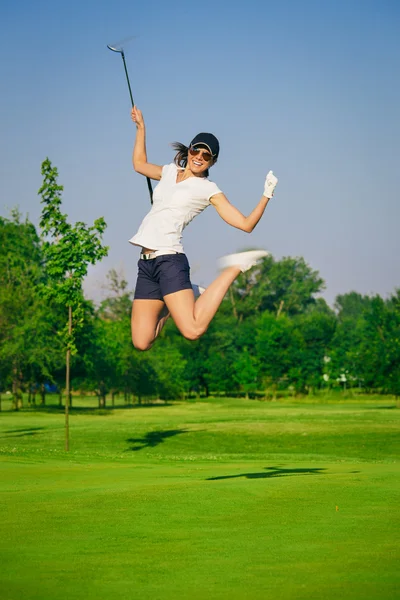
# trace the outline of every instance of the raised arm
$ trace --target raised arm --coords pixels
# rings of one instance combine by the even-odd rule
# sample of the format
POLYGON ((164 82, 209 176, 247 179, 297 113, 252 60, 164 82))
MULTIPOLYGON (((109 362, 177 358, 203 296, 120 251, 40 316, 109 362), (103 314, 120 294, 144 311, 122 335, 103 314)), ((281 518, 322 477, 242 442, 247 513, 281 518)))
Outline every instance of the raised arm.
POLYGON ((134 170, 139 173, 154 180, 160 180, 162 173, 162 166, 152 164, 147 162, 147 158, 145 138, 145 125, 142 113, 138 108, 133 107, 131 111, 131 116, 132 120, 136 125, 136 136, 132 159, 134 170))
POLYGON ((278 180, 273 174, 271 170, 266 176, 264 194, 257 205, 248 216, 243 215, 237 208, 232 205, 223 193, 216 194, 210 198, 210 202, 216 209, 221 218, 230 225, 248 233, 252 232, 255 227, 263 215, 266 207, 270 199, 273 195, 274 190, 278 180))

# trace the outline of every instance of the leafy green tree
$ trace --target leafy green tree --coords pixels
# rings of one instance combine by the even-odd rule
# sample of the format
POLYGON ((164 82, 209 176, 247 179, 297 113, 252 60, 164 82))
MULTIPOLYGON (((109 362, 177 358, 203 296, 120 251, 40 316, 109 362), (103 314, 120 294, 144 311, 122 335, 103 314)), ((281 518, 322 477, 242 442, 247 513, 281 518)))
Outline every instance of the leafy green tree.
MULTIPOLYGON (((157 375, 153 365, 152 357, 146 354, 136 352, 132 344, 131 337, 130 322, 133 292, 129 291, 127 281, 114 268, 107 275, 109 296, 101 304, 98 311, 99 318, 107 324, 107 332, 113 341, 112 350, 115 356, 115 375, 113 379, 111 392, 114 399, 114 393, 123 393, 126 401, 129 397, 135 396, 141 404, 144 397, 157 394, 157 375)), ((109 344, 109 353, 111 348, 109 344)))
POLYGON ((83 354, 83 360, 85 368, 85 376, 83 384, 79 387, 95 392, 99 400, 99 407, 105 408, 106 404, 106 396, 115 386, 117 382, 117 368, 119 349, 118 340, 114 334, 116 322, 103 321, 96 314, 87 333, 91 332, 88 346, 83 354))
POLYGON ((400 289, 397 289, 393 295, 389 299, 387 303, 388 308, 391 312, 390 327, 389 344, 388 355, 389 361, 386 385, 389 392, 393 394, 399 399, 400 393, 400 289))
POLYGON ((232 373, 233 379, 245 393, 247 399, 249 396, 249 392, 257 390, 258 370, 258 363, 256 359, 249 351, 247 347, 244 347, 237 355, 236 359, 233 363, 233 371, 232 373))
POLYGON ((186 361, 176 346, 171 343, 168 337, 164 337, 152 350, 151 359, 151 364, 155 372, 156 377, 155 381, 155 385, 158 397, 164 400, 168 400, 183 396, 186 390, 184 375, 186 365, 186 361))
POLYGON ((323 380, 322 378, 324 370, 325 358, 328 354, 331 341, 335 331, 336 325, 336 317, 334 313, 321 298, 304 313, 293 317, 293 327, 299 343, 297 358, 295 366, 291 368, 288 375, 290 381, 298 392, 307 392, 311 390, 320 388, 323 380))
MULTIPOLYGON (((193 392, 199 396, 203 391, 207 397, 210 393, 209 384, 208 359, 210 351, 211 338, 209 331, 198 340, 194 342, 190 342, 183 338, 175 342, 181 353, 185 357, 186 365, 184 376, 187 388, 189 392, 193 392)), ((167 334, 167 327, 165 327, 166 332, 167 334)))
POLYGON ((123 276, 118 273, 115 269, 111 269, 107 274, 107 285, 106 287, 109 293, 108 297, 102 301, 98 311, 101 318, 108 321, 114 321, 130 319, 133 297, 133 293, 128 290, 128 283, 123 276))
MULTIPOLYGON (((235 337, 237 333, 237 322, 228 309, 227 313, 223 312, 218 313, 211 323, 206 333, 198 340, 194 342, 188 342, 179 334, 174 336, 174 340, 186 360, 185 377, 187 389, 199 395, 203 392, 207 397, 213 392, 226 392, 235 390, 235 383, 232 376, 232 365, 236 355, 235 346, 235 337)), ((172 332, 176 332, 176 327, 165 327, 167 336, 172 332)))
POLYGON ((400 358, 400 326, 399 293, 398 291, 387 301, 376 295, 371 300, 369 306, 364 312, 364 326, 359 349, 360 367, 365 386, 370 389, 378 389, 384 392, 389 392, 399 395, 398 383, 400 358))
POLYGON ((285 257, 278 261, 271 256, 267 256, 257 267, 241 275, 233 284, 231 301, 232 311, 240 321, 252 315, 267 311, 279 316, 282 313, 291 316, 304 312, 308 307, 316 302, 315 295, 322 291, 325 285, 318 272, 313 270, 302 258, 285 257))
POLYGON ((364 296, 354 291, 344 294, 336 296, 334 306, 338 316, 339 320, 343 321, 347 319, 358 319, 361 315, 362 317, 365 310, 368 309, 371 303, 371 298, 368 296, 364 296))
POLYGON ((362 361, 360 353, 360 346, 364 335, 365 327, 365 312, 371 304, 371 298, 352 291, 346 294, 338 295, 335 300, 335 308, 337 315, 337 322, 335 332, 332 338, 328 354, 331 361, 327 364, 326 373, 329 377, 331 382, 336 382, 341 378, 343 374, 349 379, 349 384, 355 383, 359 386, 363 385, 363 372, 362 361))
POLYGON ((38 286, 45 280, 45 273, 43 269, 40 241, 33 224, 28 219, 22 220, 18 210, 12 210, 10 219, 0 218, 0 358, 2 378, 12 385, 13 396, 16 410, 22 404, 22 387, 31 387, 52 379, 52 373, 60 357, 60 347, 54 335, 54 329, 57 318, 53 311, 45 308, 37 292, 38 286))
POLYGON ((236 342, 238 330, 238 324, 236 320, 233 316, 229 315, 219 314, 213 321, 206 335, 208 336, 208 353, 204 360, 206 389, 210 392, 221 392, 228 393, 237 389, 237 383, 234 378, 234 362, 238 357, 237 347, 236 342))
POLYGON ((289 371, 297 366, 302 347, 302 338, 293 326, 291 319, 286 315, 281 315, 278 317, 270 313, 266 312, 259 318, 258 328, 256 334, 256 346, 257 356, 260 367, 260 375, 263 377, 265 386, 272 385, 274 396, 276 395, 276 391, 279 383, 288 378, 289 371))
POLYGON ((77 352, 75 340, 77 330, 82 326, 84 313, 82 308, 83 300, 82 284, 87 272, 89 264, 94 264, 108 254, 108 248, 102 245, 101 239, 106 227, 103 217, 95 220, 94 225, 89 227, 84 222, 77 222, 73 227, 67 220, 67 215, 61 212, 61 194, 64 187, 57 184, 58 172, 47 157, 42 165, 43 184, 38 192, 42 198, 41 202, 43 206, 40 223, 43 239, 43 253, 49 280, 41 288, 42 295, 49 301, 57 303, 65 309, 66 313, 65 327, 61 333, 64 345, 66 358, 66 391, 65 414, 66 435, 65 448, 69 451, 69 419, 70 387, 70 363, 71 355, 77 352))
POLYGON ((336 330, 331 343, 330 356, 332 360, 327 364, 329 375, 334 379, 339 379, 343 373, 350 385, 355 382, 369 390, 377 390, 398 395, 400 387, 400 323, 399 290, 386 301, 377 295, 373 297, 361 295, 355 292, 338 296, 335 303, 335 307, 338 312, 336 330))
MULTIPOLYGON (((96 379, 96 387, 101 381, 103 389, 111 392, 113 405, 115 394, 122 392, 127 396, 134 392, 136 370, 138 362, 135 358, 134 351, 131 341, 130 326, 130 318, 133 294, 128 289, 128 282, 114 268, 107 273, 107 289, 109 293, 108 297, 102 301, 97 313, 97 333, 103 332, 103 336, 96 335, 92 338, 98 343, 102 339, 99 361, 94 361, 95 369, 98 375, 96 379), (103 386, 105 381, 109 381, 107 386, 103 386)), ((105 392, 102 397, 102 402, 105 406, 105 392)))
POLYGON ((325 286, 324 282, 317 271, 311 269, 302 257, 285 257, 278 261, 265 261, 260 276, 260 281, 261 291, 264 287, 264 295, 261 307, 262 310, 268 310, 278 315, 283 313, 292 316, 303 312, 311 305, 315 304, 315 295, 321 292, 325 286))

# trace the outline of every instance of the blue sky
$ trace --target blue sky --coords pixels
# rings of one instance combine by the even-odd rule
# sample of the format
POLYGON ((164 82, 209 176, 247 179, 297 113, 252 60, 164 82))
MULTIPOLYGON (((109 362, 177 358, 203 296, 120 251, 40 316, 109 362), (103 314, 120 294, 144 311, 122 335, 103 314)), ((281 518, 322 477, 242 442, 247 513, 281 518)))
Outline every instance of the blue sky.
POLYGON ((198 131, 211 131, 221 140, 221 156, 210 176, 241 211, 248 214, 261 197, 266 172, 272 168, 281 181, 264 217, 250 236, 227 226, 211 206, 185 230, 184 243, 192 268, 192 280, 205 285, 215 276, 217 257, 247 247, 267 248, 275 257, 302 256, 327 281, 324 296, 331 304, 337 294, 352 291, 388 295, 400 286, 400 237, 399 232, 400 140, 400 4, 394 0, 303 0, 227 2, 206 0, 194 3, 103 1, 24 1, 1 7, 0 184, 0 213, 7 216, 8 208, 18 205, 37 225, 41 208, 37 191, 41 184, 40 164, 47 155, 59 171, 59 183, 64 185, 64 209, 72 220, 92 221, 103 215, 108 225, 105 240, 110 247, 109 257, 91 270, 85 287, 89 295, 99 300, 108 269, 122 270, 133 287, 138 251, 128 243, 149 207, 145 180, 130 168, 135 129, 130 120, 130 101, 120 57, 106 49, 106 45, 136 34, 137 38, 124 46, 134 97, 146 118, 149 160, 161 165, 172 161, 171 141, 188 142, 198 131))

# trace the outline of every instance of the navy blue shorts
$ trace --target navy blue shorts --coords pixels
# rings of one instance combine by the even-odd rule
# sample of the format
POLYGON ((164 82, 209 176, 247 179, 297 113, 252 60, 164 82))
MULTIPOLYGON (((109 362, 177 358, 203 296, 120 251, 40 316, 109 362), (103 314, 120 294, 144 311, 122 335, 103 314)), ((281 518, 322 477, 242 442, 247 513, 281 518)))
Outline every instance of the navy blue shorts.
POLYGON ((139 259, 138 264, 138 274, 135 291, 134 299, 142 299, 163 300, 164 296, 179 291, 192 288, 190 280, 190 267, 186 255, 182 253, 178 254, 162 255, 150 260, 139 259))

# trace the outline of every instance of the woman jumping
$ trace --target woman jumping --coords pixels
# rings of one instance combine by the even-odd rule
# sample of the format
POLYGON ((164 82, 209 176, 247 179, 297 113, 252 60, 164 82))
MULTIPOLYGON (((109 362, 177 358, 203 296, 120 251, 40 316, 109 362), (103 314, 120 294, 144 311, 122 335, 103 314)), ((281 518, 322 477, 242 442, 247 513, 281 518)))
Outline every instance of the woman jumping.
POLYGON ((133 156, 133 165, 136 172, 159 182, 154 190, 153 205, 130 242, 142 248, 138 265, 138 275, 133 304, 131 323, 133 345, 140 350, 149 350, 170 315, 185 339, 195 340, 205 333, 229 287, 241 272, 245 272, 268 254, 264 251, 251 251, 228 255, 219 260, 219 266, 222 272, 196 299, 190 279, 190 268, 181 242, 183 229, 211 203, 225 222, 234 227, 250 233, 261 218, 278 181, 271 171, 267 174, 263 197, 247 218, 231 204, 215 183, 208 180, 209 168, 216 163, 219 153, 219 142, 213 134, 201 133, 195 136, 188 147, 177 142, 172 146, 177 152, 173 163, 163 166, 155 165, 147 162, 144 119, 141 111, 135 107, 130 115, 137 128, 133 156))

